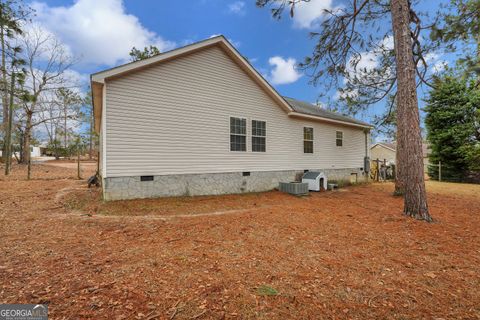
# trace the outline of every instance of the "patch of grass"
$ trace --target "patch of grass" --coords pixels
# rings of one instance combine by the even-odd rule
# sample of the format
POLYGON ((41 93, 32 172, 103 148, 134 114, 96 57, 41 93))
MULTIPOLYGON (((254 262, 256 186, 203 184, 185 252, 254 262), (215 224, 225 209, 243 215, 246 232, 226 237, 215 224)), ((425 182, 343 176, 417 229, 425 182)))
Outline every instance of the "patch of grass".
POLYGON ((262 285, 258 287, 256 291, 258 296, 275 296, 279 294, 277 290, 269 286, 265 285, 262 285))
POLYGON ((69 210, 82 211, 93 213, 91 212, 97 212, 100 204, 100 198, 101 194, 99 190, 89 189, 86 191, 74 191, 68 194, 64 197, 62 201, 65 208, 69 210))

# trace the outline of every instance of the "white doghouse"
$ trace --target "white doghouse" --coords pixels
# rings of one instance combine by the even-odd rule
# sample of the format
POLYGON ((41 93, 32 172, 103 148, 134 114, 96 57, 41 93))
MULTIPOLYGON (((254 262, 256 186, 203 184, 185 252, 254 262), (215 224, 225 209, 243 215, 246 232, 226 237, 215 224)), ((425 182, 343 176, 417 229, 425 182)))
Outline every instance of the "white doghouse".
POLYGON ((327 190, 327 178, 323 172, 318 172, 308 171, 303 175, 302 180, 303 183, 308 183, 308 187, 310 191, 316 191, 327 190))

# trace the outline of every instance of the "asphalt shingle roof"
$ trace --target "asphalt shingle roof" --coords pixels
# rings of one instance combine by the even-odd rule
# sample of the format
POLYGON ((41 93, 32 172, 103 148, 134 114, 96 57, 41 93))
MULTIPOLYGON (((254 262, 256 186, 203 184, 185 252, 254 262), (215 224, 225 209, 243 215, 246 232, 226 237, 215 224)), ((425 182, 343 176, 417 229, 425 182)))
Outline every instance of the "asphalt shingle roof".
POLYGON ((312 104, 307 102, 302 101, 287 97, 284 98, 295 112, 310 115, 317 116, 334 120, 340 121, 367 126, 371 126, 370 124, 350 117, 346 116, 330 111, 323 109, 312 104))

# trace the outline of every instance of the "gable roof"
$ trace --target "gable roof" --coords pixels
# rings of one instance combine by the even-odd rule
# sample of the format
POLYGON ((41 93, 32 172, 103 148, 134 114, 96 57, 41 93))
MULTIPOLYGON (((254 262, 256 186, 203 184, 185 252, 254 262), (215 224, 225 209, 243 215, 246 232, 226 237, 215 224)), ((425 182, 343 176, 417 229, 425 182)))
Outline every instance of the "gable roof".
POLYGON ((380 146, 395 152, 396 150, 396 142, 382 142, 374 144, 371 148, 373 148, 377 146, 380 146))
POLYGON ((373 126, 367 123, 318 108, 310 104, 295 99, 282 97, 238 51, 230 43, 223 35, 211 38, 169 51, 154 56, 143 60, 132 62, 112 68, 95 73, 91 75, 92 97, 94 112, 94 117, 95 131, 99 133, 103 106, 102 107, 103 100, 102 96, 104 83, 109 79, 113 79, 129 73, 133 72, 200 51, 213 46, 218 46, 223 49, 225 53, 255 81, 289 116, 293 116, 345 125, 361 127, 370 130, 373 126))

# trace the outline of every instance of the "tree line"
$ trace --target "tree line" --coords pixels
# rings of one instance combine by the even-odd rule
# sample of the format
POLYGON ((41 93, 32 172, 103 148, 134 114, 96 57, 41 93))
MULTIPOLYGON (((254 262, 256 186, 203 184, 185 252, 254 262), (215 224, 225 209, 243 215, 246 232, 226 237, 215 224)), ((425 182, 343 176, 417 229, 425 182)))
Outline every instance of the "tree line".
POLYGON ((5 164, 5 175, 11 174, 12 160, 16 159, 17 163, 31 165, 30 152, 32 144, 38 142, 36 133, 43 132, 43 137, 48 143, 47 148, 56 158, 73 155, 81 147, 87 149, 92 157, 95 140, 91 125, 93 118, 90 95, 82 93, 82 84, 76 77, 71 68, 78 60, 70 53, 68 48, 54 35, 34 24, 31 20, 34 14, 31 8, 21 0, 0 1, 0 48, 1 52, 0 69, 0 90, 2 109, 2 117, 0 139, 2 150, 2 160, 5 164))

